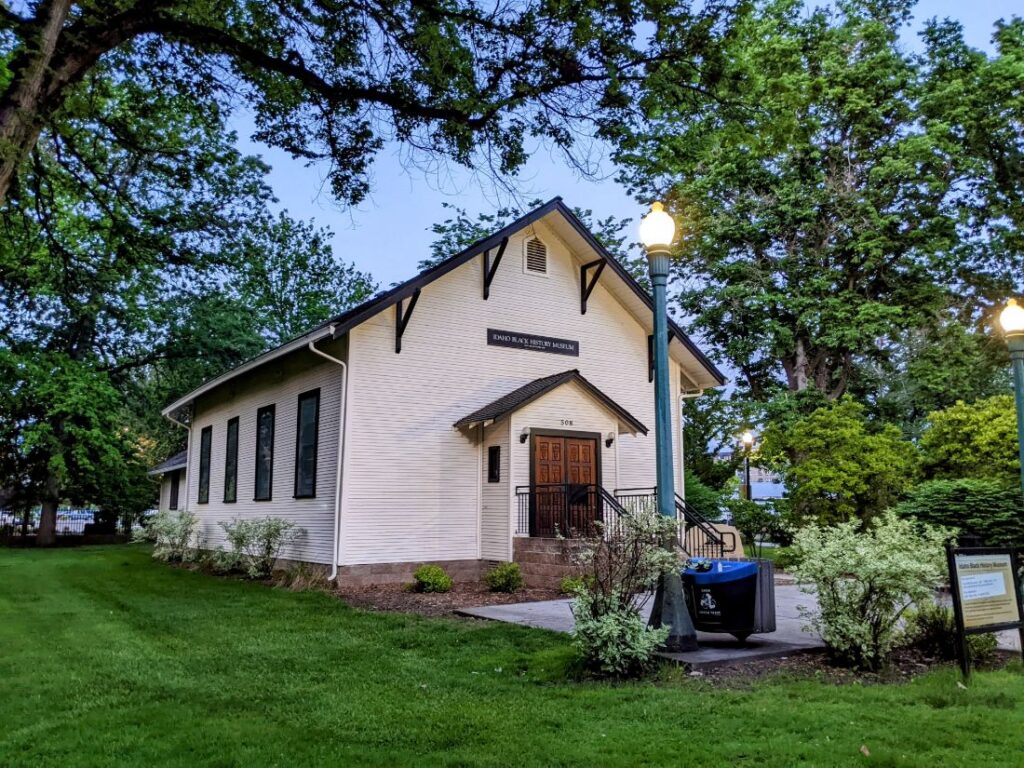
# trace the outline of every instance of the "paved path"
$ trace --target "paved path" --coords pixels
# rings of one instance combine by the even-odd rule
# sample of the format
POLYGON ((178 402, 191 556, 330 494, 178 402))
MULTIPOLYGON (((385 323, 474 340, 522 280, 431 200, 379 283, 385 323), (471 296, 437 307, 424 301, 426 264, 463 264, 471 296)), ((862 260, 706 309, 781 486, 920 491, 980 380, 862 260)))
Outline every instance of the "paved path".
MULTIPOLYGON (((795 585, 776 585, 776 609, 777 631, 769 634, 752 636, 745 644, 741 644, 730 635, 698 633, 699 651, 680 654, 663 654, 668 658, 696 669, 733 663, 823 650, 823 644, 817 635, 803 631, 797 606, 815 607, 815 596, 801 593, 795 585)), ((569 599, 490 606, 460 610, 460 614, 563 632, 570 632, 574 624, 569 599)), ((644 618, 649 617, 651 600, 643 609, 644 618)))
MULTIPOLYGON (((804 631, 798 606, 816 607, 816 596, 802 593, 795 584, 777 584, 775 588, 777 629, 773 633, 753 636, 744 644, 740 644, 730 635, 698 633, 699 650, 692 653, 663 655, 694 669, 823 650, 824 645, 816 634, 804 631)), ((463 609, 460 614, 562 632, 570 632, 574 625, 569 599, 500 605, 463 609)), ((1019 633, 1013 631, 998 633, 999 648, 1020 651, 1019 633)), ((649 617, 651 600, 643 609, 644 618, 649 617)))

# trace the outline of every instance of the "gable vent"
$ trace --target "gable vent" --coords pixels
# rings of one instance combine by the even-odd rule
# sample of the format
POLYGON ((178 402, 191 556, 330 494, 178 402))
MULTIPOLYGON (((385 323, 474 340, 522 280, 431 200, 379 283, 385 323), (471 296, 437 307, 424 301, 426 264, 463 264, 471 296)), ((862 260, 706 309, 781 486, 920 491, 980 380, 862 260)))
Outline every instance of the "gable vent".
POLYGON ((540 239, 533 237, 526 241, 525 246, 525 271, 538 274, 547 274, 547 247, 540 239))

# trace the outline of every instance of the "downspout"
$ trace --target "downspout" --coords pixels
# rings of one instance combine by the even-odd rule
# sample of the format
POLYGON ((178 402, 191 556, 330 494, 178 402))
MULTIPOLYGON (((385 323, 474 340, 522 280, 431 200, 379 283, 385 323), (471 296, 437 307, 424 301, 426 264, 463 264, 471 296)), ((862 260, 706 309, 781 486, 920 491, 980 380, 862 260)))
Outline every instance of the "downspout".
MULTIPOLYGON (((342 377, 339 400, 339 413, 338 438, 334 516, 331 571, 329 581, 337 581, 340 538, 340 527, 342 507, 342 464, 344 452, 344 440, 347 423, 347 376, 348 370, 347 363, 316 348, 314 341, 310 341, 307 346, 311 352, 342 367, 342 377)), ((332 325, 328 328, 332 336, 336 327, 332 325)))
POLYGON ((684 391, 680 393, 679 398, 680 434, 680 446, 679 469, 682 491, 682 496, 685 501, 685 474, 686 470, 685 461, 685 417, 683 411, 682 405, 685 400, 692 399, 702 396, 705 390, 703 388, 696 390, 684 391))

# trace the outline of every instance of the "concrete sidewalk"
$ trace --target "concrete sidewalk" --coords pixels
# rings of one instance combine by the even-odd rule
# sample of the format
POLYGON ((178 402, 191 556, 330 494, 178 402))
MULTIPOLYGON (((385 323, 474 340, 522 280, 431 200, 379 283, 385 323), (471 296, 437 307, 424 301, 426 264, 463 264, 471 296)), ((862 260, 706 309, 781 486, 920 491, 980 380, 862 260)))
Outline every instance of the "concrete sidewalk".
MULTIPOLYGON (((699 650, 691 653, 663 654, 664 657, 695 670, 733 663, 822 651, 824 646, 818 635, 803 631, 798 606, 816 607, 815 597, 800 592, 795 585, 777 584, 775 588, 777 631, 769 634, 752 636, 743 645, 730 635, 698 633, 699 650)), ((570 632, 574 625, 569 599, 492 606, 464 609, 458 614, 562 632, 570 632)), ((650 615, 651 601, 643 609, 644 619, 650 615)))
MULTIPOLYGON (((698 633, 699 651, 677 654, 661 654, 666 658, 695 670, 734 663, 823 651, 824 645, 817 634, 804 631, 798 607, 817 608, 816 597, 812 594, 805 594, 794 584, 776 583, 775 588, 777 630, 773 633, 751 636, 744 645, 730 635, 698 633)), ((570 599, 490 606, 464 609, 457 612, 463 615, 562 632, 571 632, 574 625, 570 599)), ((997 635, 1000 649, 1021 651, 1019 634, 1016 630, 1002 632, 997 635)), ((645 620, 649 617, 651 605, 650 599, 642 611, 645 620)))

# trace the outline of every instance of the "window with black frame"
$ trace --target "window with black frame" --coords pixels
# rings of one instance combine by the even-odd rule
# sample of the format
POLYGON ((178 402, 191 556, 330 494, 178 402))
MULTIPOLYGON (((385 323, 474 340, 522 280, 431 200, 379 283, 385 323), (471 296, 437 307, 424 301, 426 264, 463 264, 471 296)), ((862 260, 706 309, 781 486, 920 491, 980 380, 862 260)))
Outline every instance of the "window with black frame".
POLYGON ((298 398, 296 436, 295 477, 294 498, 311 498, 316 496, 316 472, 318 445, 318 430, 320 390, 316 389, 302 394, 298 398))
POLYGON ((257 413, 256 444, 255 486, 254 501, 272 500, 275 420, 275 405, 271 405, 260 408, 257 413))
POLYGON ((236 503, 237 495, 238 436, 239 421, 238 417, 233 417, 227 422, 225 450, 224 495, 222 500, 226 503, 236 503))
POLYGON ((212 436, 212 426, 208 426, 203 428, 201 432, 200 445, 199 479, 198 486, 198 503, 205 504, 209 502, 210 467, 212 436))
POLYGON ((179 495, 181 472, 180 470, 171 471, 169 478, 170 482, 168 506, 169 510, 177 510, 179 503, 179 495))

